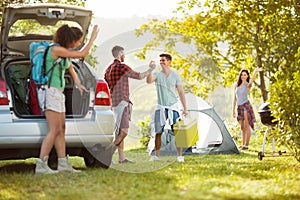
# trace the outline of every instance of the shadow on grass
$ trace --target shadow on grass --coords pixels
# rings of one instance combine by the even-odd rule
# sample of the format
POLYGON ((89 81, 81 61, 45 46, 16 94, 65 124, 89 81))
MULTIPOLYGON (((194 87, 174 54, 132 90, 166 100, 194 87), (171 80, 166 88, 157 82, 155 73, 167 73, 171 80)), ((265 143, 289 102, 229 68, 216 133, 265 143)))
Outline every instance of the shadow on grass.
POLYGON ((0 166, 0 173, 34 173, 35 169, 35 164, 31 163, 27 163, 23 162, 21 163, 5 164, 0 166))

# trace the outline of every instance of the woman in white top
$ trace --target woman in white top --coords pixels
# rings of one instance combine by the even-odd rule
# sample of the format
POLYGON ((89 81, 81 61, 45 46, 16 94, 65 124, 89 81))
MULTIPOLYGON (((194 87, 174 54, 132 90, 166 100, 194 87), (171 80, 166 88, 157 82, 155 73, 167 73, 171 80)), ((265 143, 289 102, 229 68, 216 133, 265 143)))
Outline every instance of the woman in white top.
POLYGON ((233 118, 237 117, 237 121, 238 121, 241 127, 242 135, 242 144, 241 149, 244 150, 248 150, 248 147, 250 139, 251 134, 250 127, 254 130, 254 122, 256 121, 255 118, 252 106, 249 101, 248 96, 250 90, 252 86, 255 76, 258 71, 262 71, 262 68, 256 68, 251 78, 250 77, 248 70, 243 69, 240 73, 238 79, 237 83, 235 86, 234 92, 233 109, 233 118), (238 115, 236 115, 236 104, 237 106, 237 111, 238 115))

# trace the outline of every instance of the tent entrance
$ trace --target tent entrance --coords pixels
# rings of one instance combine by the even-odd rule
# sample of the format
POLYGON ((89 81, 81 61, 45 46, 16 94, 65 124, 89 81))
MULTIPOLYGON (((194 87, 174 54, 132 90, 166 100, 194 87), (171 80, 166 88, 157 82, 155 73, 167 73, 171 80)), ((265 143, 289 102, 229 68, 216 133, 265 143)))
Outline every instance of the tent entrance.
POLYGON ((200 110, 189 110, 190 114, 198 119, 198 125, 199 139, 195 146, 191 149, 193 153, 198 153, 221 154, 239 154, 240 152, 234 140, 223 121, 218 115, 212 107, 208 109, 200 110))

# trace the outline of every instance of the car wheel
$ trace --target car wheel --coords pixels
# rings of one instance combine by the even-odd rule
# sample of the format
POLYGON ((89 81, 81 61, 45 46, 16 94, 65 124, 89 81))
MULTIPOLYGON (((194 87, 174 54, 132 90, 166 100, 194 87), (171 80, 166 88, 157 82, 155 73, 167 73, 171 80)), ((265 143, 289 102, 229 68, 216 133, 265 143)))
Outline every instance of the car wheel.
POLYGON ((86 150, 83 155, 84 160, 86 167, 91 168, 101 168, 108 169, 110 165, 105 164, 103 163, 98 159, 94 156, 92 156, 100 153, 98 152, 97 152, 90 150, 86 150), (89 152, 92 151, 92 154, 89 152))

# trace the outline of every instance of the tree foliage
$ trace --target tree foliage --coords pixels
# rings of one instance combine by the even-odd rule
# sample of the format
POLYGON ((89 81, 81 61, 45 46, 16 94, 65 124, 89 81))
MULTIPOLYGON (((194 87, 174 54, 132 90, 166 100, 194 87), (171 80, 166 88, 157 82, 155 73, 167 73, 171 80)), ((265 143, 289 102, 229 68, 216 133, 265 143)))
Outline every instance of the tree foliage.
POLYGON ((196 94, 200 94, 205 97, 215 89, 220 83, 227 87, 231 86, 236 80, 238 73, 242 68, 246 68, 251 72, 258 66, 264 68, 264 72, 260 73, 260 82, 255 82, 260 90, 264 101, 268 100, 268 93, 266 82, 269 83, 275 72, 279 70, 283 65, 288 66, 294 61, 294 56, 299 45, 300 37, 298 33, 300 29, 299 15, 300 11, 299 6, 300 2, 292 0, 266 0, 262 1, 250 0, 208 0, 204 1, 196 0, 183 0, 178 5, 176 12, 182 16, 164 20, 153 19, 148 23, 141 26, 135 33, 139 36, 151 31, 154 36, 152 40, 147 43, 139 55, 142 59, 146 52, 162 44, 164 45, 166 50, 176 55, 177 59, 174 62, 174 66, 181 71, 181 75, 185 80, 187 84, 187 89, 196 94), (188 54, 176 50, 176 46, 180 42, 187 44, 193 47, 193 52, 188 54))
POLYGON ((149 115, 145 117, 145 118, 138 121, 137 126, 140 128, 137 131, 137 133, 140 137, 140 143, 141 143, 143 147, 147 148, 148 145, 151 137, 151 128, 150 124, 151 118, 149 115))
POLYGON ((300 75, 299 71, 300 61, 300 33, 300 2, 295 0, 208 0, 182 0, 175 11, 182 16, 163 20, 153 19, 136 30, 136 34, 139 36, 149 32, 153 34, 153 39, 147 43, 138 55, 143 58, 146 52, 163 44, 165 49, 175 55, 174 65, 180 72, 187 85, 186 89, 198 95, 205 97, 215 89, 220 83, 226 87, 230 87, 235 82, 240 70, 245 68, 252 72, 257 67, 263 67, 264 71, 260 73, 260 81, 255 81, 255 87, 252 91, 255 97, 262 96, 263 102, 269 99, 271 109, 278 123, 274 136, 280 142, 288 145, 291 150, 295 153, 295 157, 300 161, 300 112, 299 108, 300 96, 300 75), (177 43, 183 43, 193 47, 193 53, 180 52, 176 47, 177 43))
POLYGON ((291 67, 285 69, 284 71, 282 70, 275 73, 274 80, 270 87, 271 96, 270 101, 272 113, 273 115, 278 121, 277 127, 274 130, 275 137, 280 143, 287 144, 290 149, 294 154, 297 160, 300 162, 300 108, 299 104, 300 100, 300 66, 300 47, 298 53, 295 57, 296 58, 295 62, 291 64, 291 67))

